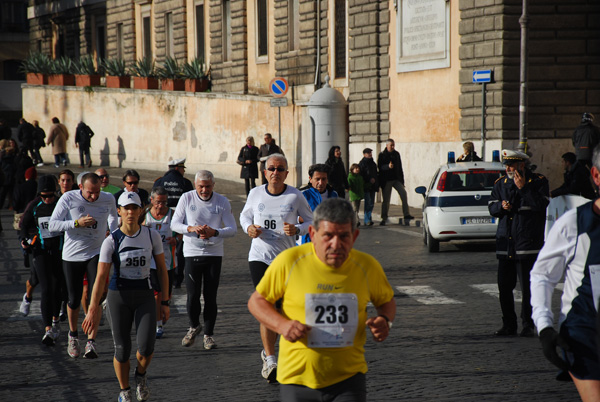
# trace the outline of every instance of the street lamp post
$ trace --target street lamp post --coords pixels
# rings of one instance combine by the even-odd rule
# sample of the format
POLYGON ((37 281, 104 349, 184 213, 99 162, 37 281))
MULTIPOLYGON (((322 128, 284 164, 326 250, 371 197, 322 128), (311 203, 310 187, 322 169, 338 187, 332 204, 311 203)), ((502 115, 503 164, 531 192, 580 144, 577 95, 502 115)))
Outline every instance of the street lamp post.
POLYGON ((520 66, 520 86, 519 109, 519 142, 518 149, 524 152, 527 152, 527 93, 528 90, 527 85, 528 75, 527 77, 528 63, 528 23, 529 21, 527 9, 527 0, 522 0, 522 14, 519 20, 521 28, 520 66))

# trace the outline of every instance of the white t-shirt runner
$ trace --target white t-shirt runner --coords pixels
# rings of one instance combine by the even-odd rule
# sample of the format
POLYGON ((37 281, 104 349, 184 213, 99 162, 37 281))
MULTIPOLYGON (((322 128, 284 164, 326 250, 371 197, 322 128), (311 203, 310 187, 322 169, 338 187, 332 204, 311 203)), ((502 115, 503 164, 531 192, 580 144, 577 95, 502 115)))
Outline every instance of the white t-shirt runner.
POLYGON ((270 194, 267 189, 267 185, 262 185, 251 190, 249 194, 245 205, 240 215, 240 223, 245 233, 248 233, 248 227, 253 224, 261 226, 262 234, 258 237, 253 239, 248 257, 248 261, 260 261, 270 265, 273 259, 282 251, 295 245, 295 236, 287 236, 283 230, 283 223, 294 223, 300 230, 300 235, 308 234, 308 228, 312 222, 312 212, 305 198, 298 189, 287 185, 283 193, 276 195, 270 194), (302 217, 304 223, 298 224, 298 217, 302 217))
POLYGON ((62 257, 64 261, 86 261, 99 254, 100 249, 108 231, 112 232, 118 228, 118 217, 114 199, 110 193, 100 192, 97 200, 93 202, 87 201, 82 195, 80 190, 71 190, 61 196, 50 218, 48 230, 52 232, 65 232, 63 252, 62 257), (75 220, 89 215, 96 220, 96 224, 90 227, 83 227, 75 228, 75 220))
POLYGON ((150 266, 153 256, 163 254, 163 248, 160 234, 153 229, 142 226, 138 232, 132 236, 127 236, 119 229, 109 235, 103 242, 99 258, 99 262, 113 264, 113 272, 109 285, 109 289, 116 290, 151 289, 150 274, 150 266))
POLYGON ((231 206, 226 197, 214 192, 209 200, 202 200, 195 189, 183 194, 179 200, 172 221, 171 227, 175 232, 183 234, 183 252, 185 257, 212 256, 224 256, 223 239, 227 237, 233 237, 238 229, 234 218, 231 212, 231 206), (219 231, 219 235, 206 239, 200 239, 196 233, 188 233, 187 226, 207 225, 219 231))

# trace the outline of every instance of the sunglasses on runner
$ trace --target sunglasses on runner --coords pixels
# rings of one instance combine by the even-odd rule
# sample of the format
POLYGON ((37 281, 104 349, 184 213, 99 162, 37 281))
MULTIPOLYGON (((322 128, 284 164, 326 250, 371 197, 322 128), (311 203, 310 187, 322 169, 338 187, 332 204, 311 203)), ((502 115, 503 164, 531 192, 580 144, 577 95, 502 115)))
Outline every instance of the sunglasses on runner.
POLYGON ((286 169, 282 167, 268 167, 266 170, 273 172, 275 171, 282 172, 286 171, 286 169))

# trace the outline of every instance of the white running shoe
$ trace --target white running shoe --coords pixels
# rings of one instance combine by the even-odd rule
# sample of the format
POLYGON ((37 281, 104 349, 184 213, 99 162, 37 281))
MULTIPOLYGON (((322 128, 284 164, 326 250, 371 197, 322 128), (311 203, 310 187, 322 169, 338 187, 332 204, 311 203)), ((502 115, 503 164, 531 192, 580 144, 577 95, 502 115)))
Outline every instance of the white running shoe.
POLYGON ((132 402, 133 400, 132 396, 131 389, 127 389, 127 390, 121 390, 118 398, 118 402, 132 402))
POLYGON ((86 344, 85 351, 83 357, 87 359, 94 359, 98 357, 98 352, 97 354, 96 348, 95 341, 89 340, 86 344))
POLYGON ((53 346, 55 342, 54 343, 54 339, 52 329, 47 329, 49 330, 46 330, 45 334, 42 339, 42 343, 46 345, 47 346, 53 346))
POLYGON ((39 167, 43 167, 44 165, 44 163, 42 162, 39 163, 35 166, 39 167))
POLYGON ((161 339, 163 337, 164 333, 163 327, 162 326, 158 326, 156 330, 156 339, 161 339))
POLYGON ((150 396, 150 392, 148 387, 147 384, 147 376, 146 374, 142 375, 137 375, 136 373, 135 377, 136 383, 136 394, 138 401, 144 401, 148 400, 150 396))
POLYGON ((68 353, 71 358, 75 358, 79 357, 80 351, 79 341, 78 338, 74 337, 69 334, 68 337, 68 353))
POLYGON ((20 305, 20 312, 25 316, 29 315, 31 306, 31 302, 27 301, 26 296, 26 294, 24 294, 22 301, 20 305))
POLYGON ((203 339, 203 343, 204 349, 208 350, 216 348, 217 346, 212 336, 207 336, 205 335, 203 339))
POLYGON ((195 337, 200 333, 202 329, 202 325, 197 325, 199 326, 195 328, 191 327, 188 330, 188 331, 182 340, 182 346, 187 347, 189 347, 193 345, 195 341, 195 337))
POLYGON ((277 363, 273 363, 269 364, 267 360, 266 352, 263 349, 261 352, 261 358, 263 362, 263 366, 261 372, 262 376, 270 383, 276 382, 277 367, 277 363))
POLYGON ((52 326, 52 335, 55 342, 58 338, 60 334, 60 321, 53 321, 52 326))

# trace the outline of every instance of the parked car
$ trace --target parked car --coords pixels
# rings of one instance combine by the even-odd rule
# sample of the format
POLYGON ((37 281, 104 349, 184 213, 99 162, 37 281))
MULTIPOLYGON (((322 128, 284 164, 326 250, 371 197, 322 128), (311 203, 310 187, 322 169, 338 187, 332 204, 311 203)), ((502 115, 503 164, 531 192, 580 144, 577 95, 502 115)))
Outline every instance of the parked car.
POLYGON ((505 173, 504 166, 499 162, 481 162, 468 162, 448 163, 441 166, 436 172, 428 188, 424 186, 417 187, 415 191, 424 196, 423 211, 423 239, 428 248, 429 252, 439 252, 439 242, 454 240, 495 238, 498 220, 490 215, 488 209, 488 204, 495 181, 505 173))

